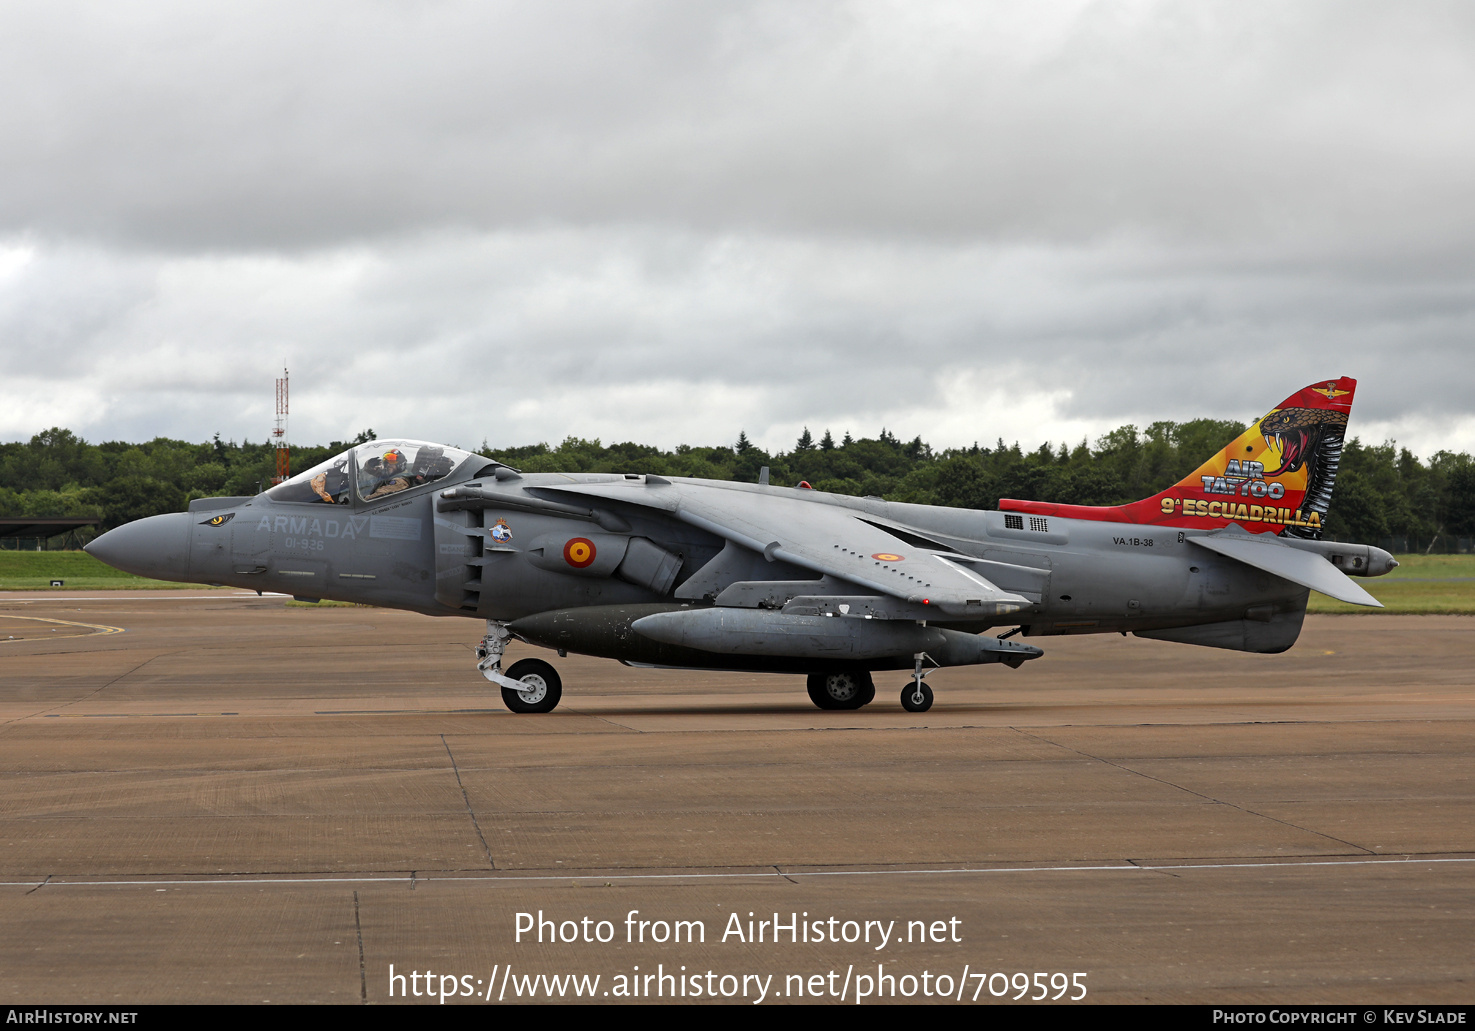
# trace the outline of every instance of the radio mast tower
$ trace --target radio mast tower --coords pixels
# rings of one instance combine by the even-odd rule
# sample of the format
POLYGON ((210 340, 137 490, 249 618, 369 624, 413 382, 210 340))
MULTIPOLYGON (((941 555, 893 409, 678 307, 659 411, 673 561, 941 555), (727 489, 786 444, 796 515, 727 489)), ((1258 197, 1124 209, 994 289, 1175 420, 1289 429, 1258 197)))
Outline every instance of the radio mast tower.
POLYGON ((275 381, 276 387, 276 413, 275 424, 272 434, 275 446, 275 474, 272 480, 273 484, 283 483, 289 476, 289 448, 287 436, 288 418, 288 373, 284 364, 283 376, 275 381))

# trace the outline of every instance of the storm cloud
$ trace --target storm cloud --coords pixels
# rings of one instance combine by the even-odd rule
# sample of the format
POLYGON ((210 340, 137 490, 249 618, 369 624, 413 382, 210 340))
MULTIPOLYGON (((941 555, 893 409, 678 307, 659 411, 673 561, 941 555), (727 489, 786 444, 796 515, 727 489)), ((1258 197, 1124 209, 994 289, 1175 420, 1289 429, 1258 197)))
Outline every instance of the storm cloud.
POLYGON ((292 437, 318 443, 371 426, 383 433, 493 446, 581 436, 662 444, 731 442, 740 428, 768 448, 786 448, 804 427, 923 436, 936 445, 1079 440, 1123 423, 1208 416, 1249 419, 1313 379, 1350 374, 1362 382, 1352 430, 1370 440, 1396 437, 1419 453, 1475 448, 1470 343, 1475 322, 1475 135, 1475 12, 1458 4, 728 4, 568 3, 0 5, 0 435, 18 439, 57 423, 95 439, 265 437, 281 363, 293 370, 292 437))

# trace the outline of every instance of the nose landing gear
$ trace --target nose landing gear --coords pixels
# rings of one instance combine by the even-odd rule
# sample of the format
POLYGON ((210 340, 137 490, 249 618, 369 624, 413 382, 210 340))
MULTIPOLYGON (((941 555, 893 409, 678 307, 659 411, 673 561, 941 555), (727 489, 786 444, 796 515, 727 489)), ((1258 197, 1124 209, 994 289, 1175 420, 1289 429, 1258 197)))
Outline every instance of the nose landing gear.
POLYGON ((507 671, 507 678, 521 684, 522 688, 501 687, 504 704, 512 711, 518 713, 538 713, 552 711, 561 699, 561 679, 552 665, 539 659, 529 658, 514 663, 507 671))
POLYGON ((552 711, 561 700, 561 680, 553 666, 542 660, 529 658, 516 662, 503 674, 500 667, 506 644, 512 635, 503 624, 493 620, 487 620, 487 632, 477 647, 477 668, 488 681, 500 687, 504 704, 514 713, 543 713, 552 711))

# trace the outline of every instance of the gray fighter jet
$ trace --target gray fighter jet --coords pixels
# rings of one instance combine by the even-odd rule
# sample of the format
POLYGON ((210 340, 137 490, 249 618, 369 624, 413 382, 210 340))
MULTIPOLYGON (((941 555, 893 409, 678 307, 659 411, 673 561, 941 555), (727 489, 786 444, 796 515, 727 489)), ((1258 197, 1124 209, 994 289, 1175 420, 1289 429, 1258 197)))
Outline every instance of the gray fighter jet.
POLYGON ((1044 652, 1015 638, 1110 632, 1250 652, 1282 652, 1298 639, 1310 588, 1353 604, 1379 604, 1348 576, 1382 575, 1398 563, 1378 548, 1320 540, 1356 382, 1344 377, 1298 391, 1185 480, 1149 499, 1108 509, 1003 500, 1000 512, 953 509, 836 495, 800 488, 630 474, 526 474, 480 455, 412 440, 377 440, 357 447, 254 497, 197 500, 183 513, 154 516, 113 529, 87 546, 98 559, 138 575, 357 602, 485 621, 477 667, 514 712, 550 712, 563 688, 553 665, 531 657, 501 669, 507 640, 615 659, 632 666, 762 671, 806 675, 809 697, 822 709, 854 709, 873 701, 875 671, 910 670, 900 701, 908 711, 927 711, 934 697, 924 678, 937 667, 989 663, 1016 667, 1044 652))

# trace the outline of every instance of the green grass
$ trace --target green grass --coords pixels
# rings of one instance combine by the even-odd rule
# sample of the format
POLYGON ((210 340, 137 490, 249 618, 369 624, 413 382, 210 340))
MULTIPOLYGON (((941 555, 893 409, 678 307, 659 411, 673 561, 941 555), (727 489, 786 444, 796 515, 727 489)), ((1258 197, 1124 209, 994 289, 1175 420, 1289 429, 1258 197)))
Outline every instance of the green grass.
POLYGON ((50 581, 57 578, 64 581, 63 590, 196 588, 202 585, 173 583, 136 576, 111 567, 82 551, 0 551, 0 590, 51 590, 50 581))
POLYGON ((1353 579, 1386 606, 1382 609, 1351 605, 1334 600, 1313 591, 1308 606, 1309 613, 1361 614, 1384 613, 1415 614, 1475 614, 1475 555, 1415 555, 1397 555, 1400 566, 1383 577, 1353 579))

